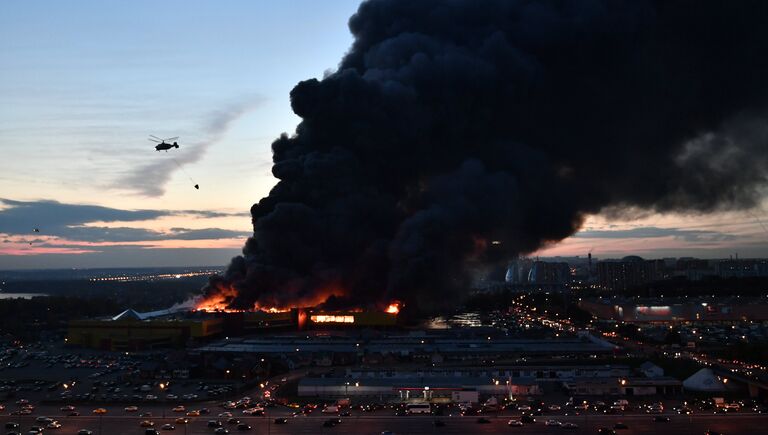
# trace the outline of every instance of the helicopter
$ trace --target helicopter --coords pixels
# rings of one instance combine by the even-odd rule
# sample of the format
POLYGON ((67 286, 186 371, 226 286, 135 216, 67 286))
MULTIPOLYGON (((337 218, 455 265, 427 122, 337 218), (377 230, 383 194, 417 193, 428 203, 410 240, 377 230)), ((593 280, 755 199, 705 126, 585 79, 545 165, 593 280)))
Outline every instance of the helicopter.
POLYGON ((162 139, 151 134, 148 140, 157 144, 154 148, 158 151, 164 150, 167 152, 171 148, 179 148, 179 144, 175 141, 179 138, 175 137, 164 139, 162 139), (165 141, 171 142, 169 141, 174 141, 172 144, 165 141))

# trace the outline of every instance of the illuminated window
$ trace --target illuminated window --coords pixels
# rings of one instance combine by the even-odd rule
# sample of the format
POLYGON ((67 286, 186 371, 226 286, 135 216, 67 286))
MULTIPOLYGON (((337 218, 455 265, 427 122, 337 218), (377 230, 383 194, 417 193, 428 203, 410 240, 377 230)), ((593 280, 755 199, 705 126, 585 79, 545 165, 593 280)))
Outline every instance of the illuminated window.
POLYGON ((348 315, 313 315, 309 318, 312 322, 321 323, 354 323, 354 316, 348 315))

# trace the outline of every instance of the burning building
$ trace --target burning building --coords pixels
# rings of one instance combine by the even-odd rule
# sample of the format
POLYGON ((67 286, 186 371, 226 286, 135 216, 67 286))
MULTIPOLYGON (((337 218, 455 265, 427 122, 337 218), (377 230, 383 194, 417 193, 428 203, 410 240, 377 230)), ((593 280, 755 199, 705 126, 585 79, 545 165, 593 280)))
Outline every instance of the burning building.
POLYGON ((292 109, 302 119, 294 134, 284 134, 273 142, 273 175, 279 180, 269 194, 251 207, 253 234, 223 275, 212 279, 206 289, 208 307, 231 310, 280 309, 323 306, 329 310, 356 308, 379 311, 395 298, 407 304, 400 317, 451 309, 461 299, 475 274, 575 234, 589 214, 635 210, 694 213, 748 208, 757 205, 768 179, 768 131, 763 120, 768 101, 768 64, 754 54, 768 51, 768 8, 748 2, 692 1, 572 1, 556 2, 371 0, 363 2, 348 23, 355 41, 334 72, 298 83, 290 94, 292 109))
POLYGON ((401 302, 394 301, 382 309, 372 310, 364 310, 360 308, 334 309, 327 307, 327 301, 313 306, 301 306, 289 308, 263 307, 256 305, 251 309, 232 309, 227 306, 225 294, 218 294, 219 298, 202 298, 195 304, 195 311, 209 313, 225 319, 225 331, 233 335, 270 329, 291 327, 301 329, 323 327, 376 327, 395 326, 402 306, 401 302))

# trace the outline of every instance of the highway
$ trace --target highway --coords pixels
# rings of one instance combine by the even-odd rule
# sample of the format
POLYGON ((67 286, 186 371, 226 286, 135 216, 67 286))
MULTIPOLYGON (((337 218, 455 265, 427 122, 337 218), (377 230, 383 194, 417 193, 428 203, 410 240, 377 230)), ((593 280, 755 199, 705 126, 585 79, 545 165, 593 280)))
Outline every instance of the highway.
MULTIPOLYGON (((369 415, 345 417, 340 425, 330 428, 322 427, 326 417, 322 415, 290 418, 287 424, 277 425, 272 422, 272 418, 260 417, 237 417, 254 428, 249 431, 238 431, 235 425, 226 425, 226 419, 221 419, 232 434, 320 434, 375 435, 387 429, 398 435, 411 434, 462 434, 505 433, 530 434, 596 434, 599 427, 605 426, 612 427, 615 422, 622 421, 628 425, 630 429, 617 431, 618 435, 648 434, 701 435, 710 429, 730 435, 739 434, 746 435, 764 433, 768 425, 768 415, 742 414, 724 415, 671 416, 670 423, 654 423, 651 416, 645 415, 555 417, 562 422, 574 422, 580 426, 575 430, 544 426, 544 418, 538 418, 536 423, 519 427, 507 427, 508 417, 490 417, 491 423, 480 425, 475 417, 440 417, 445 423, 445 427, 434 427, 434 417, 411 416, 402 417, 369 415)), ((55 417, 63 424, 63 428, 46 430, 45 434, 74 435, 83 428, 92 430, 94 435, 142 435, 146 430, 139 425, 144 418, 124 415, 106 415, 102 417, 89 415, 77 417, 55 417)), ((165 423, 173 423, 174 415, 151 419, 160 433, 171 435, 176 434, 213 434, 214 430, 207 427, 207 421, 216 417, 193 417, 188 425, 176 425, 176 431, 164 431, 159 428, 165 423)), ((34 416, 1 416, 0 420, 4 426, 9 421, 20 422, 23 434, 34 424, 34 416)))

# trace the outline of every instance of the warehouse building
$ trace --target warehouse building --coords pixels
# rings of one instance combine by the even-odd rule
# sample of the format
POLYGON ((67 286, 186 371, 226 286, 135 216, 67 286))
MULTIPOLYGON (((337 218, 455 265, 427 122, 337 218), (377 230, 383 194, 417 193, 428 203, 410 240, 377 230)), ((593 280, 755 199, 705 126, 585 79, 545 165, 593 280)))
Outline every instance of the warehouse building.
POLYGON ((173 347, 182 347, 192 342, 197 342, 217 336, 223 332, 223 321, 219 318, 184 316, 175 316, 168 313, 141 313, 128 309, 114 317, 105 319, 74 320, 69 322, 66 340, 67 345, 115 351, 134 351, 173 347))
POLYGON ((479 397, 512 397, 516 395, 537 395, 542 393, 539 387, 534 381, 520 381, 512 383, 488 377, 440 377, 422 378, 416 377, 357 379, 342 377, 308 377, 300 380, 298 387, 298 396, 329 397, 366 397, 384 399, 439 401, 453 401, 455 396, 462 397, 462 392, 475 391, 479 397))

